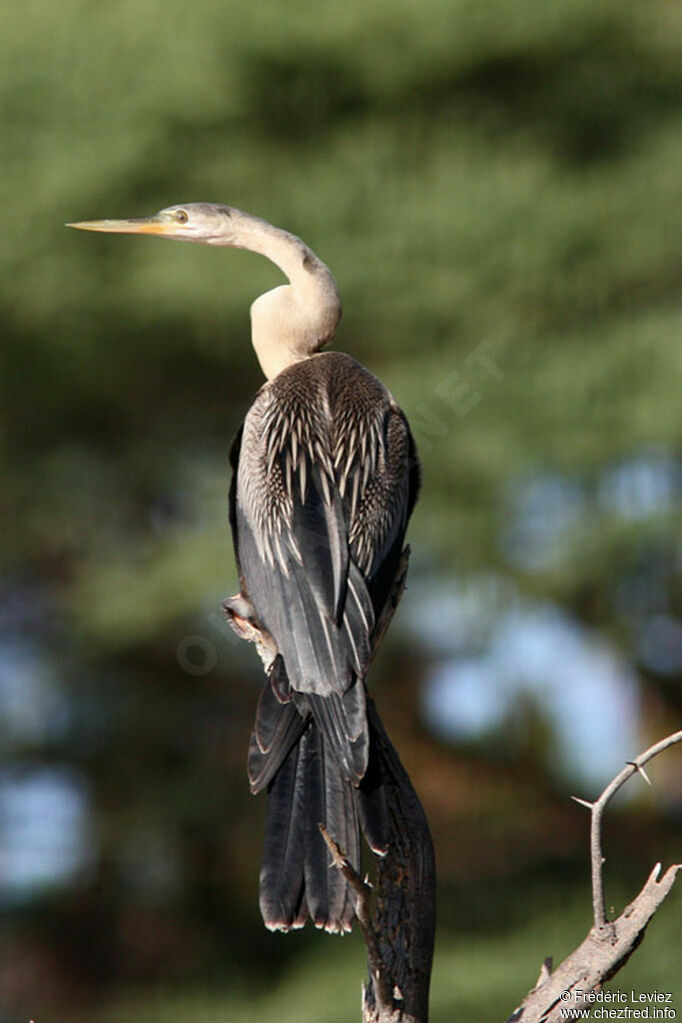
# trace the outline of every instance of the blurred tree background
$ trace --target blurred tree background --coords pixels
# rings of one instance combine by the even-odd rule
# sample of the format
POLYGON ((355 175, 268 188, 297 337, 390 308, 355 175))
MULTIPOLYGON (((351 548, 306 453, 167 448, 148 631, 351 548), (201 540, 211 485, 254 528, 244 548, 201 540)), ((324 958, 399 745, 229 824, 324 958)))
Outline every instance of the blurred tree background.
MULTIPOLYGON (((565 956, 590 926, 586 814, 567 797, 595 795, 626 758, 680 725, 682 702, 681 566, 682 9, 670 0, 422 0, 322 3, 119 0, 118 4, 32 0, 5 6, 0 44, 2 203, 0 508, 0 1023, 232 1020, 351 1020, 358 1016, 363 947, 307 931, 284 938, 263 932, 256 895, 265 801, 248 796, 244 761, 260 673, 253 649, 242 649, 220 620, 219 600, 237 589, 226 515, 229 442, 262 378, 249 343, 248 304, 280 279, 275 267, 247 253, 67 232, 64 221, 145 214, 182 200, 224 201, 300 234, 334 270, 345 303, 337 343, 384 379, 412 420, 424 466, 424 490, 413 524, 410 588, 370 680, 380 710, 422 797, 437 843, 440 927, 434 977, 434 1020, 504 1018, 533 984, 544 955, 565 956)), ((674 752, 652 768, 653 790, 636 785, 607 821, 607 899, 621 909, 656 860, 681 858, 682 764, 674 752)), ((617 986, 673 991, 682 1009, 679 963, 682 899, 676 893, 617 986)))

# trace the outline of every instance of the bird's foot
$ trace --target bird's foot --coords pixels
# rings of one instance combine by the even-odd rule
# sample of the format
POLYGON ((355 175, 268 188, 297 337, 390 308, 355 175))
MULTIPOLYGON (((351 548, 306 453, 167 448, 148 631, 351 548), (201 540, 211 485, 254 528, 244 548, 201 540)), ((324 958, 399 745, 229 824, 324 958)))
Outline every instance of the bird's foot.
POLYGON ((240 593, 233 597, 225 599, 221 604, 228 623, 239 638, 255 645, 264 665, 265 671, 269 672, 278 651, 273 637, 257 623, 255 611, 249 600, 240 593))

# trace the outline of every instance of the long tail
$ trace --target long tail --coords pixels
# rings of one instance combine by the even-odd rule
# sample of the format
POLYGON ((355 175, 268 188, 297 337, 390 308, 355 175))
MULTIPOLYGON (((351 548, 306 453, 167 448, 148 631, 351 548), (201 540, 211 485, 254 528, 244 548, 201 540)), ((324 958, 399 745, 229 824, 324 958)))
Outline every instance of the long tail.
POLYGON ((322 821, 356 869, 360 869, 360 833, 353 787, 325 753, 324 740, 312 719, 300 740, 292 749, 273 780, 268 796, 265 845, 260 878, 260 905, 265 925, 272 929, 285 930, 304 925, 308 913, 317 926, 331 932, 344 932, 350 930, 354 914, 353 899, 342 874, 330 865, 330 856, 318 827, 322 821))
POLYGON ((270 929, 283 931, 303 926, 309 914, 316 926, 336 934, 350 931, 354 915, 354 896, 340 871, 332 866, 330 855, 318 826, 322 823, 359 874, 361 866, 361 829, 370 847, 379 854, 386 852, 388 831, 378 758, 370 738, 369 762, 361 780, 348 769, 348 758, 339 756, 338 733, 328 738, 325 718, 318 722, 317 709, 293 702, 285 680, 276 666, 261 696, 249 756, 249 772, 253 792, 268 786, 265 844, 260 879, 260 907, 265 924, 270 929))

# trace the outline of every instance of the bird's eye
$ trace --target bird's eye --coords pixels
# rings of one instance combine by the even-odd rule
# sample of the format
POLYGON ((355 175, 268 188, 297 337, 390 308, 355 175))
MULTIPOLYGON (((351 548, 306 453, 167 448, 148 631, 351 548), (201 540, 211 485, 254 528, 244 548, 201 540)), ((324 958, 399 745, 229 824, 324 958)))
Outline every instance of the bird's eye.
POLYGON ((189 218, 188 217, 188 213, 184 210, 177 210, 174 215, 177 222, 183 224, 187 222, 189 218))

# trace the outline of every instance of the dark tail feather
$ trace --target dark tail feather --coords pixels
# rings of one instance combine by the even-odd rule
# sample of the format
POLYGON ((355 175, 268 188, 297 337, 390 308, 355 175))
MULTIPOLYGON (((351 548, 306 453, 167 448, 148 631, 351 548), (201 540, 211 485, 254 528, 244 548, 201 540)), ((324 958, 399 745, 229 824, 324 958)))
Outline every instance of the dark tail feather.
POLYGON ((251 790, 255 795, 269 784, 306 727, 305 716, 301 714, 292 701, 288 681, 281 657, 277 656, 269 677, 260 695, 248 756, 248 772, 251 790))
POLYGON ((308 737, 310 754, 307 764, 306 787, 305 860, 304 870, 306 895, 310 915, 316 926, 331 932, 349 932, 354 916, 354 901, 347 884, 340 871, 332 865, 329 852, 319 829, 320 822, 346 855, 356 870, 360 870, 360 839, 354 788, 326 751, 326 743, 317 727, 311 727, 308 737))
POLYGON ((359 821, 366 841, 375 854, 382 856, 388 851, 390 831, 390 819, 387 805, 378 745, 371 722, 368 720, 369 738, 369 758, 366 772, 357 789, 357 802, 359 821))
POLYGON ((391 824, 386 806, 379 746, 366 718, 364 688, 360 682, 342 696, 333 693, 327 700, 310 694, 293 699, 281 658, 277 658, 260 698, 249 754, 249 775, 253 792, 268 786, 265 845, 260 884, 260 904, 264 921, 270 929, 285 930, 303 926, 309 913, 317 927, 340 933, 350 930, 354 914, 354 898, 340 871, 332 866, 330 855, 318 826, 322 823, 358 873, 361 864, 360 827, 372 851, 381 856, 387 851, 391 824))
POLYGON ((293 748, 275 776, 268 793, 265 842, 260 879, 260 909, 267 928, 285 930, 304 926, 307 910, 304 895, 304 823, 305 819, 304 784, 305 735, 293 748))
POLYGON ((328 850, 318 828, 322 822, 356 869, 360 871, 360 843, 355 789, 325 751, 325 742, 313 721, 292 749, 271 783, 268 796, 265 845, 260 885, 260 907, 266 927, 275 930, 286 930, 302 926, 308 912, 317 926, 331 932, 342 933, 350 930, 354 914, 354 899, 340 871, 332 866, 328 850))
POLYGON ((327 759, 333 759, 340 767, 345 777, 357 785, 366 772, 368 761, 368 735, 365 692, 362 682, 354 682, 347 692, 342 695, 333 692, 326 696, 310 693, 306 694, 306 702, 323 736, 329 754, 327 759))

